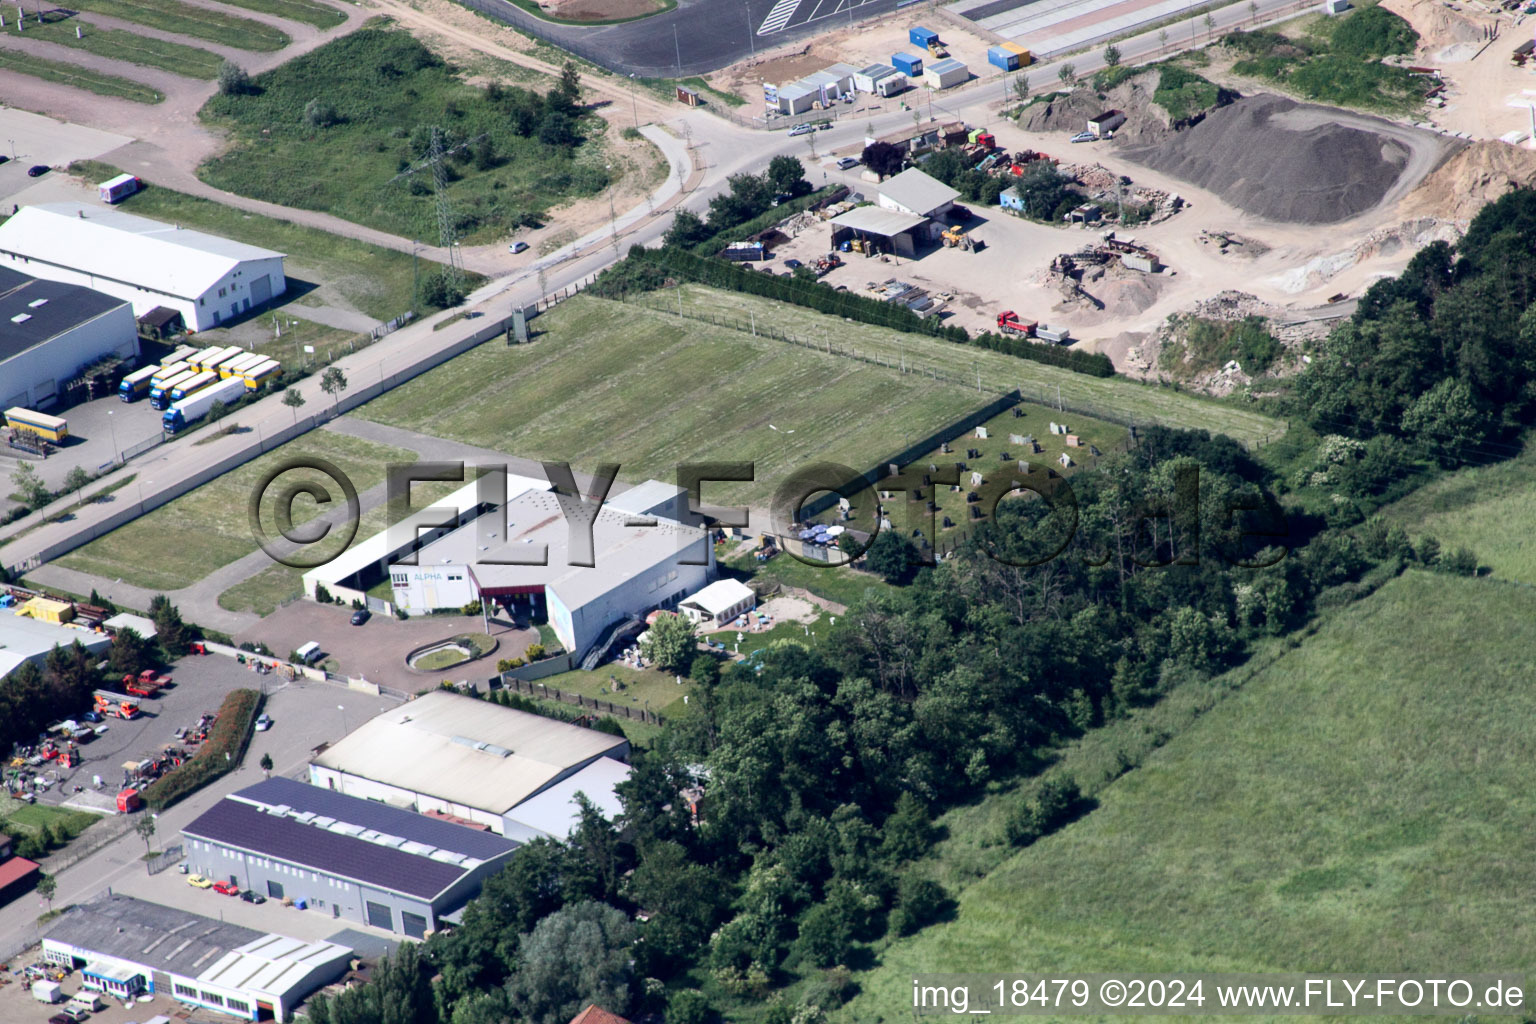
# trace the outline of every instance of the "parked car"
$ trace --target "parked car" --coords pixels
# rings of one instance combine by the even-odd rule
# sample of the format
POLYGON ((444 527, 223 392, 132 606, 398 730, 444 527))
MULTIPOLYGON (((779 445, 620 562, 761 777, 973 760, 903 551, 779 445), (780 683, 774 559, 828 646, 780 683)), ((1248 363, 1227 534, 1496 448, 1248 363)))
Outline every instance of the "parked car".
POLYGON ((787 134, 792 137, 799 136, 811 133, 815 129, 808 123, 804 123, 793 126, 787 134))
POLYGON ((860 163, 859 158, 849 157, 843 157, 836 161, 837 168, 841 170, 846 170, 856 166, 860 163))
POLYGON ((823 122, 815 126, 818 131, 829 130, 834 126, 829 122, 823 122))
POLYGON ((266 901, 266 897, 252 890, 246 890, 239 894, 243 901, 254 904, 262 904, 266 901))
POLYGON ((273 723, 269 715, 264 713, 259 716, 254 725, 255 731, 266 731, 270 729, 273 723))
POLYGON ((187 884, 194 887, 202 889, 211 888, 213 884, 209 879, 199 874, 192 874, 187 877, 187 884))
POLYGON ((38 177, 48 172, 51 168, 47 165, 33 165, 28 169, 27 174, 30 177, 38 177))
POLYGON ((81 716, 84 721, 92 723, 100 723, 102 719, 101 715, 94 711, 88 711, 81 716))
POLYGON ((1081 131, 1070 138, 1071 143, 1082 143, 1095 141, 1097 137, 1091 131, 1081 131))
POLYGON ((56 1014, 49 1018, 48 1024, 75 1024, 74 1019, 62 1012, 56 1014))
POLYGON ((360 626, 366 623, 371 617, 371 612, 366 609, 358 609, 353 612, 350 622, 354 626, 360 626))
POLYGON ((212 884, 213 890, 221 894, 229 896, 238 896, 240 892, 239 888, 233 884, 225 880, 221 880, 212 884))
POLYGON ((513 254, 519 254, 525 251, 529 248, 528 243, 522 241, 518 241, 510 244, 509 251, 513 254))
POLYGON ((77 1024, 83 1024, 83 1022, 89 1019, 90 1013, 85 1009, 78 1007, 67 1007, 60 1012, 60 1015, 77 1024))
POLYGON ((10 161, 11 158, 0 154, 0 165, 10 161))
POLYGON ((795 259, 789 259, 785 261, 784 266, 792 270, 803 265, 802 261, 795 259))

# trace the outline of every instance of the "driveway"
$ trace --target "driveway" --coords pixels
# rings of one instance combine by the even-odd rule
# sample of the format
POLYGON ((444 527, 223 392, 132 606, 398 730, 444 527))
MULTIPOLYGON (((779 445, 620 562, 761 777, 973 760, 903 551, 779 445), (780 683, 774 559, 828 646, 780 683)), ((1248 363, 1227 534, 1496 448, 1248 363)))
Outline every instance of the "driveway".
POLYGON ((483 658, 437 672, 420 673, 405 667, 405 656, 418 647, 462 633, 484 633, 481 616, 424 616, 402 621, 375 614, 363 627, 350 626, 351 608, 339 606, 324 606, 301 600, 280 609, 236 637, 236 643, 250 641, 264 644, 280 658, 311 640, 320 644, 334 673, 368 680, 409 693, 436 686, 443 679, 484 679, 495 675, 495 662, 522 656, 529 645, 538 642, 537 630, 518 628, 493 620, 490 634, 500 642, 497 650, 483 658))

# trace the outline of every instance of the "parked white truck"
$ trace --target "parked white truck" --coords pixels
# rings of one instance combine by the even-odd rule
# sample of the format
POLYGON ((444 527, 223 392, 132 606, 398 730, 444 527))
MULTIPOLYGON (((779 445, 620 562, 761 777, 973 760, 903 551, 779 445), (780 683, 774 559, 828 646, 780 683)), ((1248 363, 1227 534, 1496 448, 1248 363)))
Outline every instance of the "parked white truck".
POLYGON ((173 434, 204 417, 216 402, 230 404, 242 397, 247 390, 244 378, 229 378, 206 387, 187 398, 175 403, 163 413, 162 423, 165 431, 173 434))

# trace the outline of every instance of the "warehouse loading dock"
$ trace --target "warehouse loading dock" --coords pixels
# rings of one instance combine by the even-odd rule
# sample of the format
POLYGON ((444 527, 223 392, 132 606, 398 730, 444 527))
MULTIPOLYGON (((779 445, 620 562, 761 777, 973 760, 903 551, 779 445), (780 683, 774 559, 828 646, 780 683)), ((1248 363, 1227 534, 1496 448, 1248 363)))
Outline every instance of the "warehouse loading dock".
POLYGON ((840 248, 844 242, 858 242, 866 254, 890 253, 911 258, 916 256, 916 232, 928 223, 927 217, 871 206, 863 206, 847 212, 829 221, 832 228, 831 242, 834 249, 840 248))

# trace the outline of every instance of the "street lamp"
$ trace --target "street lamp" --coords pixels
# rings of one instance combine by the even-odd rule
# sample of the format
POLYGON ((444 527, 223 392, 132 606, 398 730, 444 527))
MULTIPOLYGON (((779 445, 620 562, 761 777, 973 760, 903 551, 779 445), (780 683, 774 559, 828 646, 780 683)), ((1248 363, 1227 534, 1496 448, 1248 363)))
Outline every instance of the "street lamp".
POLYGON ((114 455, 113 462, 117 462, 119 449, 115 437, 115 421, 113 418, 113 412, 108 410, 109 424, 109 429, 111 433, 113 446, 114 455))
POLYGON ((346 710, 344 705, 338 704, 337 707, 342 714, 341 715, 343 727, 343 736, 347 735, 347 729, 345 712, 346 710))

